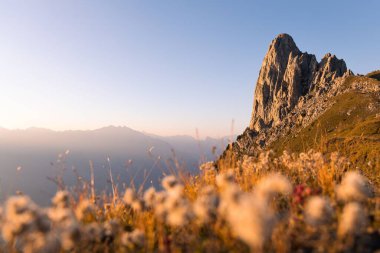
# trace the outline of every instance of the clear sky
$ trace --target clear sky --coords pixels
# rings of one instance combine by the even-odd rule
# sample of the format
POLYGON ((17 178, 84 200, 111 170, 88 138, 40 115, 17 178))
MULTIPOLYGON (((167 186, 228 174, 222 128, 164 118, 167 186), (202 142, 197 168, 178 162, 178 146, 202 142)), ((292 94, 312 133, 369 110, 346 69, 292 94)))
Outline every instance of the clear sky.
POLYGON ((234 133, 240 133, 248 124, 251 112, 254 87, 262 61, 271 40, 279 33, 290 33, 301 50, 316 54, 319 60, 327 51, 345 59, 348 66, 356 73, 364 73, 380 68, 380 1, 373 0, 361 1, 311 1, 299 0, 295 1, 191 0, 130 1, 124 0, 68 0, 62 1, 2 0, 0 7, 0 127, 12 128, 42 127, 60 130, 67 129, 92 129, 110 125, 125 125, 141 131, 164 135, 187 134, 193 135, 198 127, 201 136, 222 136, 230 133, 231 123, 234 119, 234 133))

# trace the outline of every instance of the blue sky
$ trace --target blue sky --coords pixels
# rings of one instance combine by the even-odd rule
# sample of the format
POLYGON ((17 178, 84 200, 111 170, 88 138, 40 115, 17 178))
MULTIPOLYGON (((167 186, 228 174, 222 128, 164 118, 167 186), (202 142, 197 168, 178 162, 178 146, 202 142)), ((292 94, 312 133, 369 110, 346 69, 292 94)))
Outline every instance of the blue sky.
POLYGON ((301 50, 316 54, 319 60, 327 51, 345 59, 348 67, 356 73, 364 73, 380 68, 380 34, 379 1, 250 1, 236 0, 224 1, 198 0, 125 1, 71 0, 59 1, 3 0, 0 4, 0 126, 10 128, 42 127, 60 130, 67 129, 92 129, 109 125, 125 125, 141 131, 164 135, 186 134, 195 135, 195 129, 199 130, 201 136, 222 136, 230 133, 232 119, 234 122, 234 133, 240 133, 248 124, 252 106, 254 87, 262 61, 270 42, 277 34, 285 32, 291 34, 301 50))

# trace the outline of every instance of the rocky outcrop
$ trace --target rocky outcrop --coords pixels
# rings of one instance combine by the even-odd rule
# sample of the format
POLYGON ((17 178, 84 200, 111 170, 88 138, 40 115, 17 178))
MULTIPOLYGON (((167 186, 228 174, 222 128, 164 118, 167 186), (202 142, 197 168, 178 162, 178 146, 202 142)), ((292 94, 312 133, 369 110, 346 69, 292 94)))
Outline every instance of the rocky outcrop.
MULTIPOLYGON (((336 98, 350 91, 359 94, 375 94, 380 98, 380 82, 370 77, 356 76, 347 68, 345 62, 330 54, 326 54, 319 63, 314 55, 301 52, 288 34, 281 34, 273 40, 265 57, 261 68, 255 91, 253 111, 250 124, 242 134, 238 136, 236 141, 230 144, 220 158, 222 161, 232 154, 234 158, 240 159, 246 156, 257 156, 264 150, 271 149, 284 139, 284 137, 297 136, 306 128, 315 124, 318 128, 319 123, 313 124, 337 102, 336 98)), ((348 113, 344 111, 336 113, 348 113)))
POLYGON ((320 93, 324 91, 338 78, 349 74, 345 62, 342 60, 337 59, 335 55, 326 54, 319 64, 314 55, 301 52, 296 45, 292 37, 286 34, 279 34, 272 42, 267 53, 264 58, 256 86, 252 115, 249 129, 259 132, 263 129, 273 127, 279 125, 282 121, 303 98, 311 92, 320 93))

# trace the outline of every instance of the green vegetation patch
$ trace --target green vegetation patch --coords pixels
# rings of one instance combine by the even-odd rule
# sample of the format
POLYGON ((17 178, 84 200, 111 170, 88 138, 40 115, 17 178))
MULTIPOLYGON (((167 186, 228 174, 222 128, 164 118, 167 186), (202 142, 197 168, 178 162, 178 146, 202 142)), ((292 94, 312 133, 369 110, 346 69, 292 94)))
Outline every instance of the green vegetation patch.
POLYGON ((374 94, 351 91, 336 97, 333 106, 324 113, 314 122, 297 134, 295 134, 281 138, 270 147, 272 149, 279 154, 286 150, 293 152, 305 152, 310 149, 314 149, 325 153, 329 153, 337 151, 341 154, 349 158, 352 163, 357 167, 364 170, 370 171, 371 168, 380 168, 379 164, 380 144, 380 116, 379 101, 378 97, 374 94))
POLYGON ((376 71, 371 72, 366 75, 367 77, 375 79, 380 81, 380 70, 376 70, 376 71))

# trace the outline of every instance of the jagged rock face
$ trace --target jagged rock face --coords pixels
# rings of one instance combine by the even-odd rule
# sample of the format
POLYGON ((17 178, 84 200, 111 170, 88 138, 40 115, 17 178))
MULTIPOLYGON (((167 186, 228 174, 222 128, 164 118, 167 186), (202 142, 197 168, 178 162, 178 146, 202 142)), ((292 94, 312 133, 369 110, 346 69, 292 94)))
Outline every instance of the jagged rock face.
POLYGON ((280 124, 282 120, 297 104, 300 99, 312 91, 317 91, 325 88, 337 78, 342 76, 348 71, 345 62, 336 58, 335 55, 328 54, 318 63, 315 56, 307 53, 303 53, 299 50, 291 36, 284 34, 280 34, 273 40, 263 61, 258 80, 256 86, 252 116, 249 129, 257 131, 280 124))

